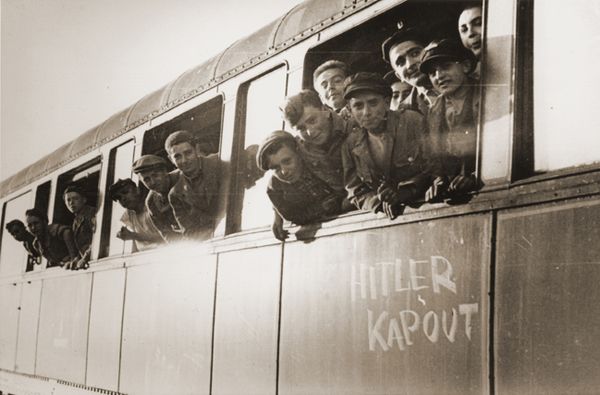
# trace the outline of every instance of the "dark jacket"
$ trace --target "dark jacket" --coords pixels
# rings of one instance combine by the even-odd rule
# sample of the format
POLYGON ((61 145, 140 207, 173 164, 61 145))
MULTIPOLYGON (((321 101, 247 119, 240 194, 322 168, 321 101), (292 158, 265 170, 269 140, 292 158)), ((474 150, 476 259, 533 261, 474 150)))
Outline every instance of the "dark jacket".
POLYGON ((96 227, 96 208, 89 206, 84 206, 82 210, 75 217, 72 224, 73 238, 80 258, 89 258, 92 240, 96 227))
POLYGON ((220 172, 219 159, 215 153, 206 157, 201 157, 200 172, 198 177, 191 179, 181 173, 178 180, 171 189, 168 195, 168 199, 173 211, 174 216, 183 234, 187 237, 202 239, 206 239, 212 236, 212 232, 214 228, 219 192, 219 181, 221 176, 220 172))
POLYGON ((414 185, 416 197, 423 194, 429 183, 430 179, 422 147, 422 139, 426 130, 426 125, 423 117, 418 112, 406 109, 396 111, 388 111, 384 135, 392 149, 388 151, 389 157, 387 161, 388 165, 382 172, 378 170, 371 156, 368 140, 368 132, 364 129, 355 127, 353 131, 347 138, 342 150, 345 185, 351 202, 360 209, 376 212, 380 210, 381 202, 377 195, 377 188, 384 180, 393 185, 414 185))
MULTIPOLYGON (((160 193, 151 190, 148 194, 145 203, 152 221, 162 238, 167 242, 171 242, 179 240, 182 238, 179 227, 168 199, 168 195, 161 195, 160 193)), ((176 170, 169 173, 170 183, 169 191, 178 180, 181 173, 177 170, 176 170)))
POLYGON ((291 183, 286 183, 281 181, 274 176, 272 176, 267 187, 267 194, 273 205, 275 210, 285 219, 299 225, 303 225, 318 222, 328 217, 334 216, 342 212, 342 203, 345 198, 345 191, 336 191, 315 175, 305 166, 302 176, 297 182, 291 183))
POLYGON ((479 92, 477 81, 470 79, 468 83, 469 87, 461 111, 449 120, 446 113, 446 97, 440 96, 436 99, 429 111, 428 118, 429 138, 430 156, 436 159, 436 165, 433 171, 435 176, 445 175, 451 177, 461 174, 468 175, 475 171, 475 166, 477 146, 477 126, 479 103, 479 92))

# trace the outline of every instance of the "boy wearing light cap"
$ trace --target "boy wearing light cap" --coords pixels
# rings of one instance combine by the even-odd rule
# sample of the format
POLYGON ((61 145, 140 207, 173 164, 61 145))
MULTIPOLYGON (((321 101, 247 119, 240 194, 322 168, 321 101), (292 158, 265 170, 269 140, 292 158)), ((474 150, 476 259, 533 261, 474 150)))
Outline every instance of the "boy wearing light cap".
POLYGON ((377 212, 384 212, 391 220, 403 211, 403 206, 420 198, 429 182, 421 147, 421 136, 426 130, 424 118, 418 112, 406 109, 395 111, 389 110, 391 91, 389 84, 375 73, 358 73, 346 79, 344 94, 353 117, 359 125, 348 137, 342 149, 345 182, 350 201, 359 209, 377 212))
POLYGON ((272 229, 276 238, 283 240, 287 237, 287 233, 283 228, 282 218, 299 225, 304 225, 319 222, 328 217, 339 214, 343 211, 342 204, 345 198, 345 192, 335 190, 309 170, 297 149, 297 141, 290 133, 283 131, 274 131, 259 146, 257 154, 257 166, 264 171, 273 170, 273 176, 270 178, 266 193, 273 204, 276 214, 272 229))
POLYGON ((168 163, 162 158, 155 155, 144 155, 134 162, 132 170, 139 175, 140 180, 149 191, 146 201, 146 206, 152 220, 162 237, 167 242, 173 242, 181 239, 182 237, 179 227, 168 199, 168 193, 179 178, 179 171, 168 172, 168 163))
POLYGON ((475 169, 477 125, 479 105, 479 91, 477 81, 469 77, 476 64, 476 59, 472 52, 466 49, 457 41, 447 39, 431 43, 424 51, 420 69, 428 75, 433 85, 440 94, 428 112, 429 142, 433 156, 437 159, 433 186, 427 191, 426 200, 434 201, 464 193, 476 187, 475 169))

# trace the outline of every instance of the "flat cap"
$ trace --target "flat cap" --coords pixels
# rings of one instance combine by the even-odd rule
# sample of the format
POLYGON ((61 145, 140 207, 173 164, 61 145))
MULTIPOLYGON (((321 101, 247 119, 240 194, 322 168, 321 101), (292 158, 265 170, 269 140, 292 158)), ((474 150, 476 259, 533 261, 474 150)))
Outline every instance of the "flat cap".
POLYGON ((466 60, 470 61, 470 67, 469 74, 476 67, 477 59, 471 51, 467 49, 458 41, 450 39, 444 39, 439 41, 435 41, 429 44, 423 51, 419 70, 423 73, 428 74, 433 64, 443 61, 462 61, 466 60))
POLYGON ((391 71, 390 71, 383 76, 383 78, 387 83, 391 85, 395 83, 400 81, 400 80, 397 76, 393 70, 391 71))
POLYGON ((150 170, 156 168, 164 167, 165 169, 169 168, 167 162, 162 158, 156 155, 144 155, 134 162, 132 169, 136 174, 146 170, 150 170))
POLYGON ((261 143, 258 148, 256 158, 257 167, 264 171, 269 170, 268 166, 268 162, 265 154, 268 150, 269 147, 276 143, 281 142, 285 142, 293 146, 296 146, 296 141, 293 135, 285 131, 277 130, 268 135, 261 143))
POLYGON ((136 183, 135 185, 134 181, 129 178, 125 179, 119 179, 113 184, 109 187, 109 196, 111 200, 116 201, 118 197, 117 198, 117 193, 126 187, 131 186, 135 188, 137 188, 136 183))
POLYGON ((401 23, 399 23, 399 30, 385 40, 382 44, 382 57, 385 62, 390 63, 389 52, 394 46, 403 42, 409 41, 413 41, 423 45, 426 41, 423 34, 420 30, 415 27, 406 27, 401 23))
POLYGON ((384 80, 379 74, 368 72, 359 72, 347 78, 344 82, 344 99, 348 100, 359 91, 369 91, 381 94, 384 96, 389 97, 393 94, 389 83, 384 80))

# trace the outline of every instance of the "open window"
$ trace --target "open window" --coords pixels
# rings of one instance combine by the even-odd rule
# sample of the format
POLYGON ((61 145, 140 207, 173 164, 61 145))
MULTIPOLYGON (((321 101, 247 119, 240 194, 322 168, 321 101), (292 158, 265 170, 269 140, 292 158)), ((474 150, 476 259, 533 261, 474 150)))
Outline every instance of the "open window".
POLYGON ((32 192, 26 192, 26 193, 14 198, 3 205, 2 214, 2 225, 1 232, 2 238, 0 248, 0 277, 18 275, 25 271, 27 267, 28 255, 27 251, 21 241, 17 241, 6 229, 6 224, 14 220, 20 220, 26 227, 25 211, 31 208, 32 200, 32 192))
POLYGON ((135 145, 134 140, 130 140, 119 146, 112 149, 109 156, 107 184, 105 189, 104 214, 103 219, 99 257, 113 256, 132 252, 132 242, 119 239, 116 235, 122 225, 121 218, 126 210, 119 203, 112 200, 108 192, 110 186, 120 179, 127 179, 132 177, 132 165, 135 145))
POLYGON ((228 219, 228 233, 261 227, 270 224, 273 218, 273 212, 271 204, 266 194, 268 178, 256 165, 256 155, 258 146, 267 135, 274 131, 284 129, 283 120, 279 110, 279 106, 285 98, 286 90, 287 71, 285 66, 281 66, 241 86, 237 97, 241 97, 238 109, 239 118, 237 119, 236 136, 234 140, 234 150, 237 166, 234 170, 233 178, 234 186, 229 204, 230 212, 228 219))
MULTIPOLYGON (((101 158, 99 157, 89 162, 78 167, 63 174, 58 177, 56 193, 53 212, 52 223, 57 223, 73 227, 73 221, 75 217, 69 210, 66 205, 63 196, 66 189, 70 187, 75 187, 84 195, 85 201, 84 206, 89 206, 84 210, 93 211, 93 215, 97 216, 97 210, 99 206, 99 183, 101 167, 101 158)), ((84 247, 90 240, 77 247, 78 239, 83 243, 85 239, 92 238, 93 235, 87 234, 82 234, 78 237, 74 229, 74 236, 77 248, 82 247, 81 254, 84 247)), ((88 234, 92 230, 85 230, 88 234)))

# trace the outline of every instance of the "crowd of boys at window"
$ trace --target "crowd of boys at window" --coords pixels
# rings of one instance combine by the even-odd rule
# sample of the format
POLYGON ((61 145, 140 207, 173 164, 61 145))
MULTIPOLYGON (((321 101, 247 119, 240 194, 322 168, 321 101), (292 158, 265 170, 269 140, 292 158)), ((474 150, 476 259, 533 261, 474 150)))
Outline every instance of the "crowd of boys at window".
MULTIPOLYGON (((424 202, 459 201, 478 186, 475 170, 477 116, 479 103, 478 86, 482 42, 480 6, 468 6, 460 13, 458 28, 462 43, 448 38, 426 43, 424 29, 414 26, 402 26, 382 44, 382 56, 393 69, 383 77, 376 73, 360 72, 350 75, 347 65, 337 60, 329 60, 320 65, 313 73, 313 90, 304 90, 286 98, 281 107, 283 117, 295 134, 280 130, 271 133, 259 145, 256 157, 257 167, 263 171, 273 170, 267 189, 275 213, 272 229, 276 239, 284 240, 289 235, 284 226, 284 219, 301 226, 319 222, 354 209, 385 213, 391 220, 401 214, 406 206, 418 206, 424 202)), ((205 240, 211 237, 215 226, 222 167, 216 154, 205 155, 194 134, 181 129, 169 135, 165 142, 165 149, 176 170, 170 171, 166 159, 156 155, 144 155, 135 162, 132 168, 148 191, 147 195, 132 179, 120 179, 109 187, 109 196, 126 210, 121 219, 123 225, 115 237, 133 241, 139 251, 182 240, 205 240)), ((69 186, 63 193, 64 204, 75 216, 72 225, 48 224, 46 214, 35 208, 26 211, 27 229, 18 219, 7 223, 6 228, 16 240, 22 242, 29 255, 28 268, 45 257, 51 266, 61 266, 67 269, 87 269, 92 238, 96 227, 95 209, 87 205, 84 192, 75 186, 69 186)))

